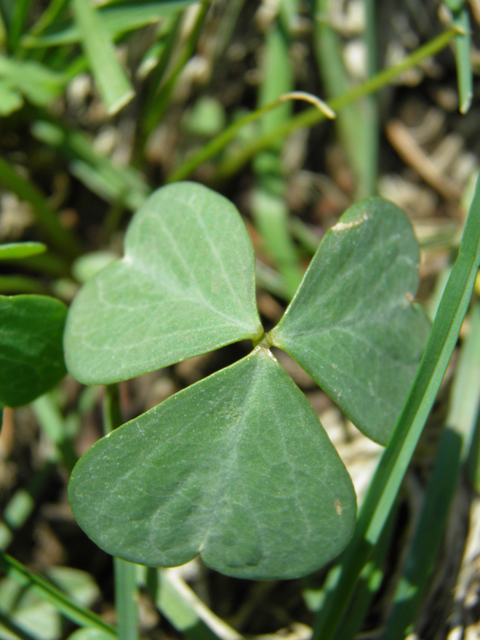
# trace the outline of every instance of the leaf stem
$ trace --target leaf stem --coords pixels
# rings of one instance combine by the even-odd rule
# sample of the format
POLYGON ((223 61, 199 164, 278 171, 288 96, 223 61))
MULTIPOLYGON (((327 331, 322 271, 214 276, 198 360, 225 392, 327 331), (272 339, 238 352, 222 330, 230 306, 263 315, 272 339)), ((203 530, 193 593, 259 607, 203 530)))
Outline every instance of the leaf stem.
MULTIPOLYGON (((137 640, 139 636, 137 628, 138 621, 137 602, 137 581, 136 577, 137 569, 136 565, 115 557, 114 562, 115 601, 117 616, 118 634, 119 640, 137 640)), ((122 424, 118 384, 111 384, 106 386, 106 392, 103 407, 104 430, 107 435, 122 424)))

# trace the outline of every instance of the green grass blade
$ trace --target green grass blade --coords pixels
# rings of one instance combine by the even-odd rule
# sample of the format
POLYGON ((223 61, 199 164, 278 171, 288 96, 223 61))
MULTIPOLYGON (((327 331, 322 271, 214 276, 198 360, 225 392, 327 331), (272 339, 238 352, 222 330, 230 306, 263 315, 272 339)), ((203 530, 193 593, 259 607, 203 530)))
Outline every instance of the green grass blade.
POLYGON ((115 114, 127 104, 134 96, 134 91, 132 86, 116 57, 115 50, 109 35, 96 10, 90 0, 72 0, 72 10, 81 35, 82 46, 89 61, 90 67, 109 114, 115 114))
POLYGON ((339 578, 327 598, 323 609, 318 616, 314 631, 314 640, 328 640, 334 636, 355 587, 358 577, 378 540, 381 531, 392 506, 426 419, 433 403, 455 345, 471 296, 480 259, 480 186, 478 180, 475 193, 466 224, 457 259, 441 300, 420 367, 403 410, 391 439, 382 456, 362 507, 353 539, 341 559, 339 578))
POLYGON ((16 0, 13 4, 13 9, 10 23, 8 33, 9 49, 14 52, 17 50, 18 44, 26 23, 31 8, 32 0, 16 0))
POLYGON ((344 620, 336 635, 334 640, 352 640, 356 637, 367 614, 371 604, 382 583, 385 573, 385 565, 398 516, 398 501, 392 510, 370 559, 365 566, 360 576, 356 591, 344 620))
POLYGON ((59 222, 55 211, 50 205, 43 195, 35 185, 26 178, 23 177, 13 169, 7 161, 0 157, 0 184, 15 193, 20 199, 28 202, 32 205, 39 225, 50 240, 56 247, 64 253, 75 255, 82 253, 82 249, 75 237, 64 227, 59 222))
POLYGON ((47 249, 46 245, 38 242, 14 242, 16 243, 0 244, 0 260, 9 260, 23 258, 40 254, 45 252, 47 249))
POLYGON ((457 372, 452 387, 449 413, 446 422, 446 430, 441 440, 433 472, 431 476, 403 575, 398 585, 390 618, 385 633, 384 640, 401 640, 411 632, 414 620, 439 550, 449 510, 460 472, 461 464, 476 424, 479 405, 478 382, 480 378, 480 306, 478 302, 473 307, 470 332, 462 347, 457 372))
MULTIPOLYGON (((280 164, 280 153, 283 141, 279 140, 272 148, 264 151, 255 158, 254 167, 258 182, 258 187, 254 192, 252 200, 252 215, 265 244, 266 251, 270 255, 281 274, 289 297, 293 297, 301 281, 303 273, 300 267, 297 252, 289 232, 289 211, 284 198, 285 187, 280 164)), ((269 30, 266 36, 262 74, 264 79, 259 92, 259 109, 273 102, 294 89, 294 80, 289 55, 290 40, 281 20, 277 20, 275 26, 269 30), (280 68, 283 72, 277 73, 280 68)), ((261 131, 268 131, 289 120, 292 112, 292 103, 289 101, 268 112, 261 122, 261 131)))
MULTIPOLYGON (((470 107, 473 95, 473 77, 470 57, 471 47, 471 35, 470 20, 468 10, 465 3, 460 9, 450 6, 452 13, 453 23, 461 32, 455 38, 455 54, 457 73, 457 79, 459 98, 459 109, 462 114, 466 114, 470 107)), ((447 2, 447 5, 453 5, 458 3, 447 2)))
MULTIPOLYGON (((356 179, 356 199, 375 195, 378 157, 378 117, 375 96, 370 95, 364 97, 355 104, 348 104, 338 113, 335 124, 356 179)), ((323 20, 315 20, 315 50, 324 85, 330 99, 340 96, 347 92, 353 84, 345 69, 342 58, 342 41, 328 21, 328 17, 323 20)), ((366 14, 366 27, 362 39, 367 51, 367 74, 369 78, 374 73, 376 53, 375 38, 375 14, 372 0, 364 0, 366 14)), ((331 3, 327 0, 316 0, 315 13, 321 16, 328 16, 331 3)))
POLYGON ((97 615, 74 602, 71 598, 45 580, 36 575, 30 571, 21 563, 4 552, 0 552, 0 568, 10 577, 27 588, 31 588, 39 597, 50 603, 60 612, 66 617, 75 623, 81 626, 93 627, 104 632, 113 638, 117 638, 117 634, 115 628, 110 625, 97 615))

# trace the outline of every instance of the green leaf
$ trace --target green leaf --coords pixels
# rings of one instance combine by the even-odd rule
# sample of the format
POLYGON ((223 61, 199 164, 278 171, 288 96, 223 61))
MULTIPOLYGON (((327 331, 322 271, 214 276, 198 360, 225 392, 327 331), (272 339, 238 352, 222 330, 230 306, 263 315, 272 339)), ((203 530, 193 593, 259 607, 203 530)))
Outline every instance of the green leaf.
POLYGON ((69 312, 65 337, 67 369, 81 381, 88 384, 109 383, 127 379, 171 364, 245 338, 254 338, 262 334, 255 301, 253 249, 245 227, 235 207, 226 199, 203 186, 192 183, 177 183, 158 190, 135 215, 126 234, 124 258, 108 266, 84 286, 69 312))
POLYGON ((46 251, 47 247, 43 243, 35 242, 21 242, 19 243, 11 243, 0 245, 0 260, 7 260, 24 258, 40 254, 46 251))
POLYGON ((355 521, 355 492, 346 470, 305 397, 281 368, 268 350, 259 346, 248 357, 184 390, 138 418, 120 427, 98 442, 85 454, 74 469, 69 486, 69 500, 78 523, 101 548, 114 555, 136 563, 152 566, 172 566, 185 563, 199 553, 209 566, 227 575, 255 579, 293 578, 312 572, 336 556, 345 546, 351 536, 355 521))
POLYGON ((115 114, 127 104, 134 96, 133 88, 116 56, 114 47, 107 30, 91 0, 72 0, 71 4, 74 17, 80 33, 82 47, 88 59, 90 67, 109 114, 115 114))
POLYGON ((279 324, 270 334, 273 344, 287 351, 315 380, 345 412, 355 425, 369 437, 383 444, 387 442, 397 420, 418 367, 429 332, 429 323, 421 308, 411 302, 417 290, 419 250, 411 226, 404 213, 393 204, 379 198, 370 198, 350 207, 323 239, 296 295, 279 324))
POLYGON ((32 295, 20 295, 11 297, 0 296, 0 404, 16 407, 30 402, 59 382, 66 372, 63 358, 62 337, 67 309, 64 304, 55 299, 44 296, 32 295))

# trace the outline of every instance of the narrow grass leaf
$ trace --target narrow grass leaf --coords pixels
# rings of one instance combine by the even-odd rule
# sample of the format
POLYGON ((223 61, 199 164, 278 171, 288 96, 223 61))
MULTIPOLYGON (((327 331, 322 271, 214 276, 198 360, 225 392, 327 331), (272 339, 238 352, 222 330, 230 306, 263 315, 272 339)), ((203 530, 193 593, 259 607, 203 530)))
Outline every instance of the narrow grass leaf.
MULTIPOLYGON (((369 95, 354 103, 347 104, 338 114, 335 124, 356 180, 356 198, 362 198, 375 195, 378 157, 378 116, 375 98, 369 95)), ((315 14, 323 17, 315 21, 314 42, 316 55, 324 86, 330 99, 340 96, 348 92, 354 83, 347 73, 342 59, 343 45, 341 38, 330 23, 331 3, 327 0, 315 0, 315 14)), ((364 44, 366 55, 366 77, 373 75, 375 55, 375 16, 369 15, 366 21, 366 32, 360 41, 364 44)), ((372 14, 370 0, 364 3, 372 14)))
POLYGON ((16 0, 13 4, 13 9, 9 25, 8 34, 8 43, 10 51, 14 52, 17 50, 19 41, 24 30, 28 18, 31 11, 32 0, 16 0))
POLYGON ((81 458, 72 475, 69 486, 69 500, 78 523, 99 546, 111 554, 139 564, 168 567, 183 564, 200 553, 206 564, 227 575, 252 579, 294 578, 312 572, 337 555, 349 540, 355 522, 356 498, 348 473, 305 397, 266 349, 259 346, 249 356, 176 394, 140 417, 120 427, 97 443, 81 458))
POLYGON ((317 620, 314 631, 314 640, 328 640, 333 637, 345 611, 360 573, 377 541, 386 519, 394 502, 400 485, 428 415, 436 396, 455 345, 469 304, 480 260, 480 190, 478 180, 475 193, 466 224, 457 259, 441 300, 420 367, 403 410, 391 439, 380 461, 359 515, 353 540, 342 557, 338 577, 332 584, 332 589, 317 620))
POLYGON ((107 634, 112 638, 117 638, 116 630, 97 615, 76 602, 69 596, 46 580, 33 573, 29 570, 21 563, 4 552, 0 552, 0 568, 9 576, 25 588, 31 589, 34 592, 43 600, 52 604, 56 610, 75 623, 81 626, 89 626, 100 630, 107 634))
POLYGON ((90 0, 72 0, 72 8, 75 19, 80 32, 82 46, 89 61, 90 67, 109 114, 114 114, 124 107, 134 96, 134 90, 116 56, 115 49, 107 31, 90 0))
POLYGON ((457 79, 459 98, 459 109, 462 114, 466 114, 470 107, 473 95, 473 77, 471 61, 471 30, 469 13, 465 3, 459 8, 455 8, 451 7, 453 19, 453 23, 461 32, 455 38, 455 54, 457 73, 457 79))
POLYGON ((0 245, 0 260, 6 260, 29 257, 35 255, 45 252, 47 248, 43 243, 35 242, 21 242, 19 243, 11 243, 0 245))
POLYGON ((234 206, 225 198, 201 185, 192 183, 178 183, 158 190, 135 215, 126 234, 124 258, 111 264, 85 285, 70 309, 65 336, 66 361, 69 371, 81 381, 91 384, 116 382, 142 374, 245 338, 258 338, 263 332, 256 308, 253 247, 240 215, 234 206))
MULTIPOLYGON (((34 591, 17 582, 12 577, 7 577, 0 582, 0 600, 2 604, 2 609, 9 614, 11 620, 35 637, 44 640, 58 640, 62 635, 62 619, 59 611, 51 603, 44 600, 34 591)), ((75 569, 64 567, 53 567, 48 570, 48 578, 57 586, 61 586, 67 595, 83 606, 90 606, 99 595, 99 590, 93 579, 88 573, 75 569)), ((1 637, 5 640, 17 637, 9 634, 0 623, 1 637)))
POLYGON ((444 533, 445 526, 450 506, 457 484, 466 449, 472 438, 473 431, 476 425, 479 403, 480 357, 480 306, 477 302, 472 310, 470 332, 462 347, 455 377, 452 386, 449 411, 446 422, 446 429, 441 440, 419 519, 406 563, 405 569, 397 588, 392 609, 383 640, 401 640, 413 631, 413 624, 436 559, 444 533))
MULTIPOLYGON (((302 273, 296 248, 289 231, 289 211, 284 198, 285 187, 280 164, 280 152, 283 141, 279 140, 269 149, 255 157, 254 167, 259 187, 254 190, 251 207, 254 221, 265 243, 265 248, 281 275, 289 298, 293 297, 302 279, 302 273)), ((263 80, 259 94, 259 109, 269 104, 291 91, 294 87, 293 74, 289 53, 290 39, 279 18, 267 34, 263 55, 262 74, 263 80), (283 73, 278 73, 278 69, 282 69, 283 73)), ((260 126, 263 131, 270 130, 291 117, 292 104, 289 100, 267 113, 261 121, 260 126)))
POLYGON ((372 555, 360 575, 356 589, 348 610, 336 635, 334 640, 354 640, 358 636, 371 605, 381 586, 387 570, 392 539, 395 533, 398 516, 398 502, 391 512, 372 555))
POLYGON ((465 0, 445 0, 445 3, 452 13, 453 24, 458 30, 455 40, 455 55, 457 71, 457 79, 459 98, 459 109, 461 113, 465 114, 469 109, 473 95, 473 80, 472 67, 470 58, 471 52, 471 34, 470 19, 465 0))

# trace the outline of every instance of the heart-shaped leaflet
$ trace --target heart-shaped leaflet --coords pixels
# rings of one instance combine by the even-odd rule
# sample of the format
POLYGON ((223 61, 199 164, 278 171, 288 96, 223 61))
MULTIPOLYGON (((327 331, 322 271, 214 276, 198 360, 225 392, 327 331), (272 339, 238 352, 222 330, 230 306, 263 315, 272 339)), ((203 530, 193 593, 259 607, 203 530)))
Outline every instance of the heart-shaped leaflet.
POLYGON ((87 384, 101 384, 124 380, 243 339, 260 337, 263 332, 256 309, 253 248, 240 214, 227 199, 201 185, 193 183, 176 183, 156 191, 134 216, 126 234, 124 258, 109 265, 83 287, 69 311, 64 341, 67 369, 79 380, 87 384))
POLYGON ((310 573, 336 556, 347 544, 355 523, 356 499, 350 477, 305 397, 272 356, 269 350, 259 346, 247 357, 174 395, 155 408, 119 428, 95 444, 82 458, 75 468, 69 486, 69 499, 78 524, 101 548, 114 555, 136 563, 154 566, 175 566, 187 562, 199 553, 209 566, 227 575, 253 579, 293 578, 310 573))
POLYGON ((338 223, 324 237, 295 296, 280 322, 270 333, 272 343, 288 352, 336 402, 357 427, 373 440, 386 444, 402 408, 419 364, 431 326, 421 307, 413 303, 418 284, 419 249, 411 225, 403 212, 392 203, 380 198, 370 198, 353 205, 343 215, 338 223))

